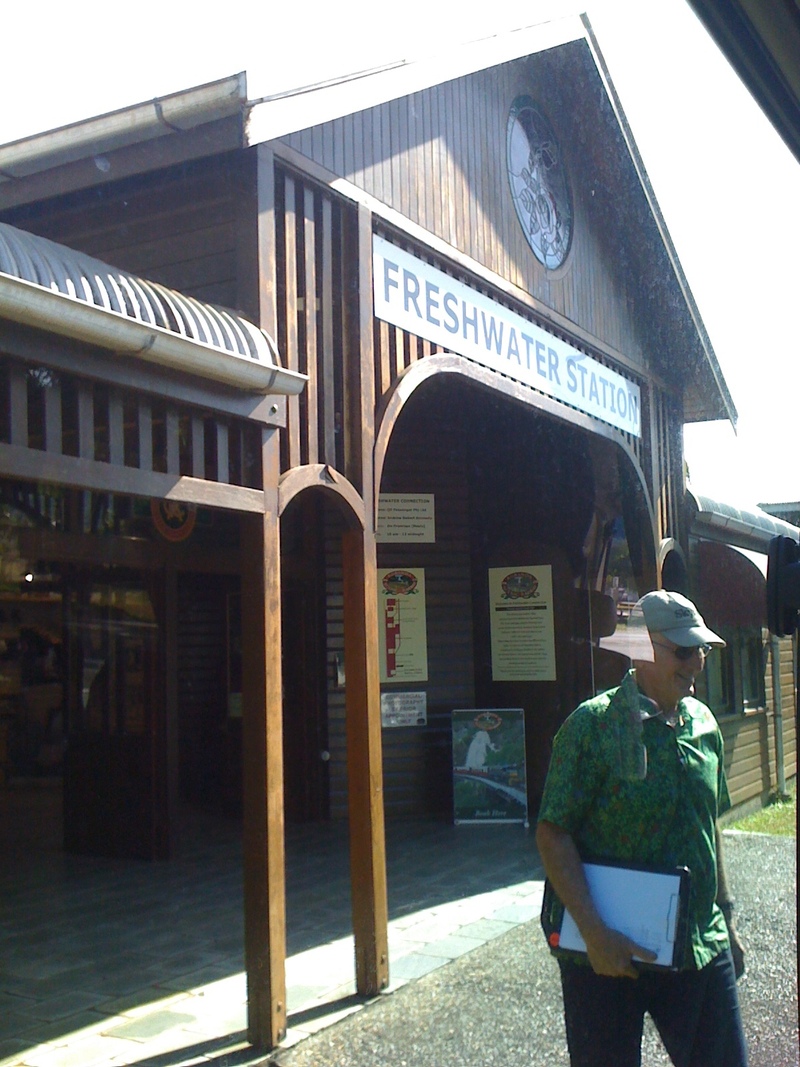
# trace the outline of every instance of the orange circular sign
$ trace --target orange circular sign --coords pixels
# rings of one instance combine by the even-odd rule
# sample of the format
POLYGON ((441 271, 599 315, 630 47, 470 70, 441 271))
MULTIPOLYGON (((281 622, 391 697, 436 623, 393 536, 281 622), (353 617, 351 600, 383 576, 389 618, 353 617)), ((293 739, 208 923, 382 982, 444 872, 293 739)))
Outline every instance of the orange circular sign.
POLYGON ((153 523, 159 534, 165 539, 172 542, 179 542, 188 538, 192 533, 196 523, 197 509, 195 505, 174 501, 153 499, 150 504, 153 523))

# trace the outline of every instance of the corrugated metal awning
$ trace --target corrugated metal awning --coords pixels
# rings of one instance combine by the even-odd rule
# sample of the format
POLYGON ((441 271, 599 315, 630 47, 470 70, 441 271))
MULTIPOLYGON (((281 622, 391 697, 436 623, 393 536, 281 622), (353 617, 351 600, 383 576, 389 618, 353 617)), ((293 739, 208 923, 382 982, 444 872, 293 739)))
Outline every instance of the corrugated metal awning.
POLYGON ((800 529, 757 508, 742 509, 687 490, 686 495, 687 504, 692 512, 690 522, 692 533, 734 546, 765 553, 772 537, 783 535, 800 542, 800 529))
POLYGON ((276 346, 266 333, 235 312, 208 304, 156 283, 150 282, 47 239, 0 223, 0 316, 73 338, 252 392, 294 394, 302 390, 307 376, 280 368, 276 346))

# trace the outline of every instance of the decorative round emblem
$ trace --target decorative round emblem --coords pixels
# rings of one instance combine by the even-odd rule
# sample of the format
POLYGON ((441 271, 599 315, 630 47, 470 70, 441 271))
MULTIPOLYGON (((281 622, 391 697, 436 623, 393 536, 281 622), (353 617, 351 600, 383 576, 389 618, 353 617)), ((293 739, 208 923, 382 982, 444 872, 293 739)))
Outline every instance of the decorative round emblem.
POLYGON ((193 531, 196 522, 197 510, 195 505, 172 501, 152 499, 150 504, 153 523, 159 534, 168 541, 177 542, 187 539, 193 531))
POLYGON ((473 720, 473 725, 479 730, 491 731, 502 725, 502 718, 494 712, 488 711, 481 711, 473 720))
POLYGON ((384 576, 382 584, 386 592, 391 595, 407 595, 414 592, 418 583, 417 577, 408 571, 396 570, 384 576))
POLYGON ((573 226, 571 193, 558 142, 548 121, 537 109, 530 97, 521 95, 512 104, 507 125, 507 166, 512 197, 518 217, 529 244, 537 259, 547 268, 554 269, 563 264, 569 251, 573 226))
POLYGON ((529 572, 519 571, 508 574, 502 581, 503 597, 507 599, 529 599, 538 597, 538 581, 534 575, 529 572))

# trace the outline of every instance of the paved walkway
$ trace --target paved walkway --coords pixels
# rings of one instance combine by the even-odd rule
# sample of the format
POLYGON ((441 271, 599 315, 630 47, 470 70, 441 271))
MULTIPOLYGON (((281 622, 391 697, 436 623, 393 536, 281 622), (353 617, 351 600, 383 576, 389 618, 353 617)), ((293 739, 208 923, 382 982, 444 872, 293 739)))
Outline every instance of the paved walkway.
MULTIPOLYGON (((122 1067, 179 1067, 192 1064, 245 1065, 263 1061, 246 1043, 245 982, 242 957, 241 842, 237 824, 209 818, 191 821, 180 856, 168 863, 152 864, 64 856, 52 822, 53 790, 34 795, 33 822, 19 818, 7 793, 0 874, 0 1067, 122 1067)), ((519 826, 453 826, 442 823, 422 822, 387 826, 391 990, 428 973, 539 914, 542 889, 541 872, 531 832, 519 826)), ((287 835, 288 1046, 362 1007, 354 987, 347 840, 343 826, 291 827, 287 835)))

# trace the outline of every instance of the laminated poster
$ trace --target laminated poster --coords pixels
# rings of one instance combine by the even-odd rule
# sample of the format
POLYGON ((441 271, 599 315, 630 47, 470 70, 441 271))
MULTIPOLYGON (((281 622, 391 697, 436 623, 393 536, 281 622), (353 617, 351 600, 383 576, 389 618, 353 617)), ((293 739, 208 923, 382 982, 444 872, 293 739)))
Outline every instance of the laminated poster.
POLYGON ((424 568, 393 568, 378 570, 378 611, 380 683, 402 683, 427 681, 428 675, 425 588, 424 568))
POLYGON ((489 568, 489 583, 492 675, 493 681, 555 681, 556 677, 552 576, 551 565, 489 568))
POLYGON ((524 713, 522 708, 497 709, 461 709, 452 711, 452 745, 455 823, 502 822, 528 823, 525 753, 524 713))

